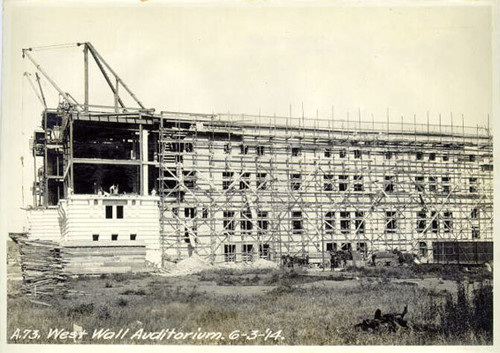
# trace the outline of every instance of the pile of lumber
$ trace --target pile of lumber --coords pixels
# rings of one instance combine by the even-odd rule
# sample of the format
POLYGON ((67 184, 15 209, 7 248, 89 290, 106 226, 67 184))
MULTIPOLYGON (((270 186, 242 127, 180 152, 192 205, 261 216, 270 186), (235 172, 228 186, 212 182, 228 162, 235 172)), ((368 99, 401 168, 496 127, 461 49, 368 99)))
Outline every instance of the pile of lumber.
POLYGON ((23 282, 22 289, 27 295, 40 296, 62 295, 67 294, 68 290, 66 285, 67 277, 63 272, 64 264, 59 244, 51 241, 41 240, 31 240, 18 238, 17 240, 19 245, 23 282))

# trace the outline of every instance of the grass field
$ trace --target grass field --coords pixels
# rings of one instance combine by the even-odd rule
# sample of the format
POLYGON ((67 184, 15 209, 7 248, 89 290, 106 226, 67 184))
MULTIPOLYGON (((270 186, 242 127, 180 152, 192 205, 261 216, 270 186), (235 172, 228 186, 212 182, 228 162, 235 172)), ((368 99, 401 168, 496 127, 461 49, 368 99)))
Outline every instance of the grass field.
POLYGON ((491 274, 480 271, 466 273, 456 269, 433 268, 425 270, 413 268, 366 268, 334 273, 312 272, 286 269, 245 271, 239 270, 212 270, 182 277, 164 277, 156 275, 113 275, 89 278, 71 279, 69 286, 82 294, 64 298, 33 298, 20 295, 20 282, 9 281, 8 296, 8 323, 7 336, 10 343, 180 344, 353 345, 415 345, 446 344, 477 345, 492 344, 492 289, 488 284, 491 280, 491 274), (353 326, 366 318, 372 318, 377 307, 383 312, 400 312, 408 304, 409 329, 400 329, 395 332, 383 331, 367 332, 357 329, 353 326), (79 339, 48 336, 55 328, 88 333, 79 339), (92 338, 94 330, 107 329, 111 332, 129 329, 120 337, 92 338), (189 332, 209 334, 196 336, 174 335, 189 332), (167 330, 172 335, 161 337, 161 330, 167 330), (31 302, 30 298, 43 302, 51 306, 31 302), (147 332, 157 334, 143 339, 147 332))

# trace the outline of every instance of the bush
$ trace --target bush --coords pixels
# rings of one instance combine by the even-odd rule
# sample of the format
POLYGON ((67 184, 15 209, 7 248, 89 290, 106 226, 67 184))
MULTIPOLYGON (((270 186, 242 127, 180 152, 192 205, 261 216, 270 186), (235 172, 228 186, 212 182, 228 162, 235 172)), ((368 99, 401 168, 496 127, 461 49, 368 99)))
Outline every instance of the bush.
POLYGON ((121 273, 113 273, 111 277, 114 281, 119 282, 123 282, 129 279, 129 276, 127 274, 121 273))
POLYGON ((264 280, 264 284, 269 285, 277 284, 279 282, 280 278, 280 276, 278 272, 273 272, 268 278, 264 280))
POLYGON ((127 300, 123 298, 120 298, 118 299, 116 304, 121 307, 124 307, 128 305, 128 301, 127 300))
POLYGON ((492 340, 493 328, 493 289, 491 285, 483 286, 482 284, 479 289, 475 291, 474 296, 472 309, 474 310, 474 326, 476 330, 486 332, 489 337, 490 335, 492 340))
POLYGON ((411 267, 393 266, 379 266, 375 267, 360 267, 362 268, 354 267, 350 267, 346 268, 346 272, 352 272, 364 277, 372 276, 382 278, 386 280, 392 278, 403 279, 416 278, 420 277, 411 267))
POLYGON ((102 320, 108 319, 112 316, 111 315, 107 306, 99 306, 97 310, 97 314, 98 318, 102 320))
POLYGON ((201 313, 197 320, 198 324, 203 325, 212 325, 214 324, 218 325, 222 325, 220 324, 225 321, 234 320, 238 317, 238 313, 236 311, 223 308, 209 308, 209 309, 201 313))
POLYGON ((411 269, 415 274, 424 275, 430 275, 434 276, 439 277, 445 280, 461 281, 465 278, 464 268, 462 265, 450 264, 418 264, 420 265, 412 264, 411 269))
POLYGON ((289 294, 294 292, 295 290, 291 285, 287 284, 282 284, 284 285, 281 285, 268 292, 268 295, 276 297, 286 294, 289 294))
POLYGON ((446 266, 442 266, 441 270, 439 273, 439 275, 442 279, 447 280, 462 281, 464 278, 463 267, 456 265, 444 265, 446 266))
POLYGON ((260 277, 257 275, 254 276, 250 278, 247 278, 248 282, 252 284, 258 284, 260 280, 260 277))
POLYGON ((222 286, 235 285, 239 284, 239 280, 238 282, 237 279, 232 277, 229 275, 222 275, 218 278, 217 278, 215 282, 218 284, 216 285, 222 286))
POLYGON ((457 297, 456 302, 450 294, 446 300, 441 317, 441 330, 447 336, 459 336, 471 333, 477 336, 485 336, 492 341, 493 333, 493 293, 492 286, 488 285, 482 285, 478 290, 474 291, 472 301, 469 298, 463 283, 459 282, 457 290, 457 297))
POLYGON ((327 280, 335 281, 339 281, 352 280, 352 278, 344 275, 345 274, 342 274, 338 275, 330 275, 325 278, 327 280))
POLYGON ((77 305, 73 307, 68 308, 67 313, 68 316, 74 316, 75 314, 80 315, 86 315, 91 314, 94 310, 94 305, 93 303, 89 303, 87 304, 83 303, 77 305))
POLYGON ((147 293, 142 289, 136 290, 128 289, 124 291, 119 294, 126 295, 144 295, 147 293))

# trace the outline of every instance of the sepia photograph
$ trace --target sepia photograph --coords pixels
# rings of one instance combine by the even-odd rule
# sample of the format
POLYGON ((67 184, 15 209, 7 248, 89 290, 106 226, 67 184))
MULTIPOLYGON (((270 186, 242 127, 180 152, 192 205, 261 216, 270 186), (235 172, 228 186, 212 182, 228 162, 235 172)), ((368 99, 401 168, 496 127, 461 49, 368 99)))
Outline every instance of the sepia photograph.
POLYGON ((88 350, 105 345, 120 349, 132 344, 145 351, 168 345, 191 349, 218 346, 257 346, 258 350, 273 348, 343 349, 352 346, 475 346, 494 351, 494 169, 493 137, 498 111, 498 9, 496 1, 159 1, 73 1, 3 0, 1 154, 1 221, 4 252, 2 346, 9 352, 64 349, 65 345, 88 350))

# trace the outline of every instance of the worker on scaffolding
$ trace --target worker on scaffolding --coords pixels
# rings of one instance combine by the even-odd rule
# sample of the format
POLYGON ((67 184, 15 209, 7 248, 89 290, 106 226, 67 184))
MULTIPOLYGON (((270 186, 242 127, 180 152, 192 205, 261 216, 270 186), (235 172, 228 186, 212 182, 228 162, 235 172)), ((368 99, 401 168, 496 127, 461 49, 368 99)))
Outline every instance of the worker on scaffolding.
POLYGON ((110 194, 113 195, 117 195, 119 191, 119 186, 118 184, 116 185, 113 184, 110 188, 110 194))
POLYGON ((192 253, 198 254, 197 249, 197 243, 199 242, 198 238, 196 234, 196 230, 194 228, 190 230, 186 227, 185 226, 184 239, 187 244, 188 256, 190 257, 194 254, 192 253))

